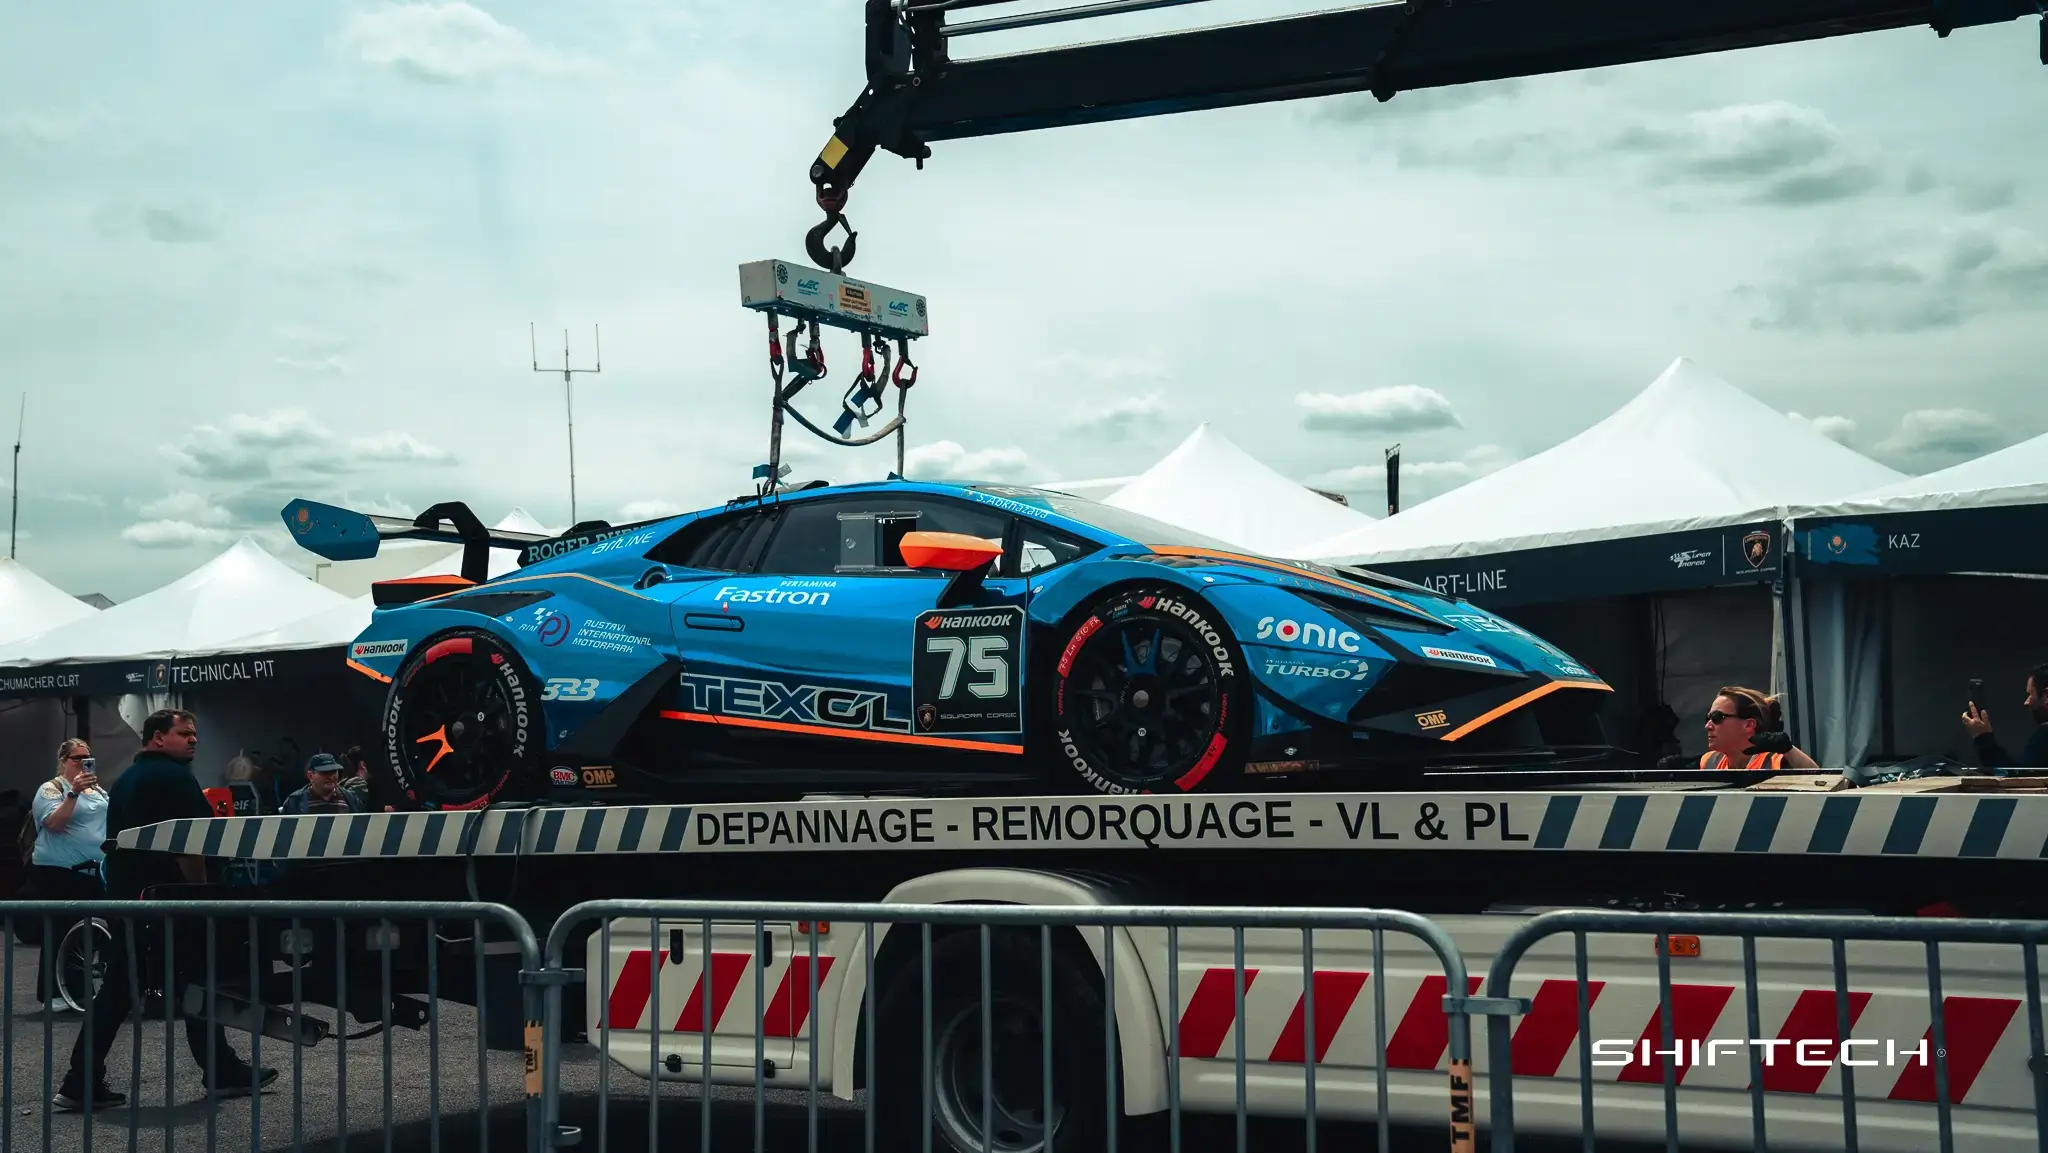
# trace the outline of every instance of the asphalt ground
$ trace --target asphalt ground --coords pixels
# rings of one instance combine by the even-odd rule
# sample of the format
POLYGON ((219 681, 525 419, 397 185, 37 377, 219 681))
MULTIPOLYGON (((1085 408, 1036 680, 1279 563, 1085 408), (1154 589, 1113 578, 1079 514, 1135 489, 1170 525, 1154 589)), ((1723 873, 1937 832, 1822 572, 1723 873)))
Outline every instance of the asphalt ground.
MULTIPOLYGON (((48 1106, 84 1017, 67 1009, 46 1014, 35 989, 34 951, 15 947, 10 995, 0 1016, 0 1043, 7 1057, 0 1075, 0 1151, 43 1150, 50 1153, 290 1150, 428 1153, 513 1153, 524 1146, 523 1054, 488 1051, 479 1063, 475 1009, 439 1002, 429 1028, 299 1048, 231 1030, 227 1034, 239 1053, 279 1070, 280 1078, 260 1099, 220 1099, 210 1105, 178 1022, 168 1031, 160 1018, 123 1028, 109 1057, 108 1080, 130 1103, 87 1119, 48 1106)), ((600 1098, 600 1060, 593 1046, 572 1044, 562 1056, 562 1122, 582 1130, 577 1152, 660 1150, 704 1152, 698 1086, 664 1084, 651 1111, 648 1084, 611 1065, 600 1098)), ((767 1090, 761 1099, 758 1141, 754 1090, 746 1085, 713 1088, 711 1151, 781 1153, 897 1151, 867 1144, 864 1103, 818 1093, 814 1128, 810 1096, 802 1089, 767 1090)), ((1224 1153, 1240 1148, 1234 1117, 1186 1117, 1180 1147, 1190 1153, 1224 1153)), ((1301 1121, 1252 1119, 1243 1148, 1263 1153, 1307 1152, 1301 1121)), ((1379 1146, 1371 1126, 1327 1123, 1319 1128, 1317 1149, 1375 1150, 1379 1146)), ((1395 1130, 1392 1150, 1440 1152, 1448 1147, 1447 1128, 1395 1130)), ((1121 1147, 1128 1150, 1168 1149, 1165 1118, 1141 1119, 1121 1147)), ((1517 1147, 1539 1151, 1564 1146, 1524 1141, 1517 1147)))

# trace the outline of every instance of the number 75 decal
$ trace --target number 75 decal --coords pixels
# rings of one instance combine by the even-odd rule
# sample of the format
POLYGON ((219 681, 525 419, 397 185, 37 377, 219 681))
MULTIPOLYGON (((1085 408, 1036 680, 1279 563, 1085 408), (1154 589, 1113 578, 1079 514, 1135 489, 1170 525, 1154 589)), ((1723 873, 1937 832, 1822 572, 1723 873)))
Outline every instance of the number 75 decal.
POLYGON ((545 681, 541 696, 541 700, 587 701, 595 699, 600 681, 596 678, 550 678, 545 681))
POLYGON ((1001 698, 1009 693, 1009 661, 1003 654, 1010 648, 1007 636, 985 636, 970 637, 948 636, 926 638, 925 652, 945 655, 946 663, 938 695, 939 699, 953 699, 958 688, 963 660, 977 672, 987 674, 987 679, 968 682, 966 689, 980 699, 1001 698))

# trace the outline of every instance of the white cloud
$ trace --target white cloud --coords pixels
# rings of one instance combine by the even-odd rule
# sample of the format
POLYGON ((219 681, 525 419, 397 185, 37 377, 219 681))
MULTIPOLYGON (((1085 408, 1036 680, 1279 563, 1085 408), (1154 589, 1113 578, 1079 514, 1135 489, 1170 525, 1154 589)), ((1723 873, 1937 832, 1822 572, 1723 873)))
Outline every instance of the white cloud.
POLYGON ((218 527, 226 525, 231 519, 230 514, 200 494, 184 489, 142 504, 138 509, 139 515, 147 520, 182 522, 199 526, 218 527))
POLYGON ((645 520, 651 520, 676 515, 684 511, 680 506, 668 501, 655 499, 630 502, 621 508, 619 514, 621 521, 627 523, 645 520))
POLYGON ((905 472, 907 476, 931 479, 984 480, 1015 480, 1030 467, 1027 454, 1018 447, 997 447, 970 451, 950 439, 911 447, 905 453, 905 472))
POLYGON ((357 462, 374 463, 405 463, 438 464, 451 462, 454 457, 446 450, 420 442, 410 434, 402 431, 392 430, 372 435, 353 438, 348 442, 348 452, 357 462))
POLYGON ((1161 424, 1169 414, 1169 406, 1161 393, 1155 391, 1139 396, 1125 397, 1085 412, 1071 422, 1071 427, 1116 438, 1126 437, 1143 429, 1154 428, 1161 424))
POLYGON ((471 4, 458 1, 446 3, 386 4, 375 10, 358 14, 342 34, 342 44, 364 64, 390 69, 410 79, 429 82, 461 82, 501 73, 519 71, 557 73, 577 69, 579 62, 534 44, 526 35, 471 4))
POLYGON ((1320 392, 1296 394, 1295 405, 1304 410, 1303 427, 1319 431, 1401 433, 1463 426, 1448 399, 1433 389, 1413 384, 1372 389, 1350 394, 1320 392))
POLYGON ((1903 456, 1943 455, 1976 456, 2002 446, 2009 438, 2001 422, 1991 414, 1968 408, 1914 410, 1904 415, 1896 432, 1879 446, 1879 450, 1903 456))
POLYGON ((1820 435, 1845 445, 1854 434, 1857 428, 1857 422, 1849 417, 1837 415, 1819 415, 1808 418, 1794 411, 1786 414, 1790 420, 1806 425, 1820 435))
POLYGON ((188 547, 199 544, 215 544, 224 542, 232 535, 224 529, 194 524, 188 521, 173 519, 161 519, 130 524, 121 531, 121 539, 139 547, 153 549, 168 549, 188 547))

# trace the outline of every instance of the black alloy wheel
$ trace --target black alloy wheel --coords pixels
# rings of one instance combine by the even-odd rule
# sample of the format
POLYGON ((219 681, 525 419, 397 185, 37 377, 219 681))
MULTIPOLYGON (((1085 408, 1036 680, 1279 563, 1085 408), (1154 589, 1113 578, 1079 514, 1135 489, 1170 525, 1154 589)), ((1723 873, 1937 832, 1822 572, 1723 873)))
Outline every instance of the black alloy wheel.
POLYGON ((1102 793, 1186 793, 1237 779, 1245 757, 1246 679, 1236 645, 1212 609, 1175 588, 1145 589, 1116 594, 1083 615, 1071 632, 1054 671, 1053 754, 1079 774, 1088 785, 1102 793))
POLYGON ((412 808, 449 810, 478 809, 531 782, 538 731, 537 694, 528 673, 508 644, 481 630, 460 630, 431 639, 410 656, 394 679, 384 715, 385 759, 392 787, 412 808))

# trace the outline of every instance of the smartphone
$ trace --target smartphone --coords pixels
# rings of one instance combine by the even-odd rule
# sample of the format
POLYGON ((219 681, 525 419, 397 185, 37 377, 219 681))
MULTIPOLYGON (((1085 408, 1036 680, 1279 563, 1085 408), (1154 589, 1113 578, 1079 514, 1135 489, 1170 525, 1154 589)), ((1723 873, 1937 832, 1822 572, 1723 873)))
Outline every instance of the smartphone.
POLYGON ((1968 702, 1971 708, 1975 709, 1982 694, 1984 682, 1981 678, 1971 678, 1968 682, 1968 702))

